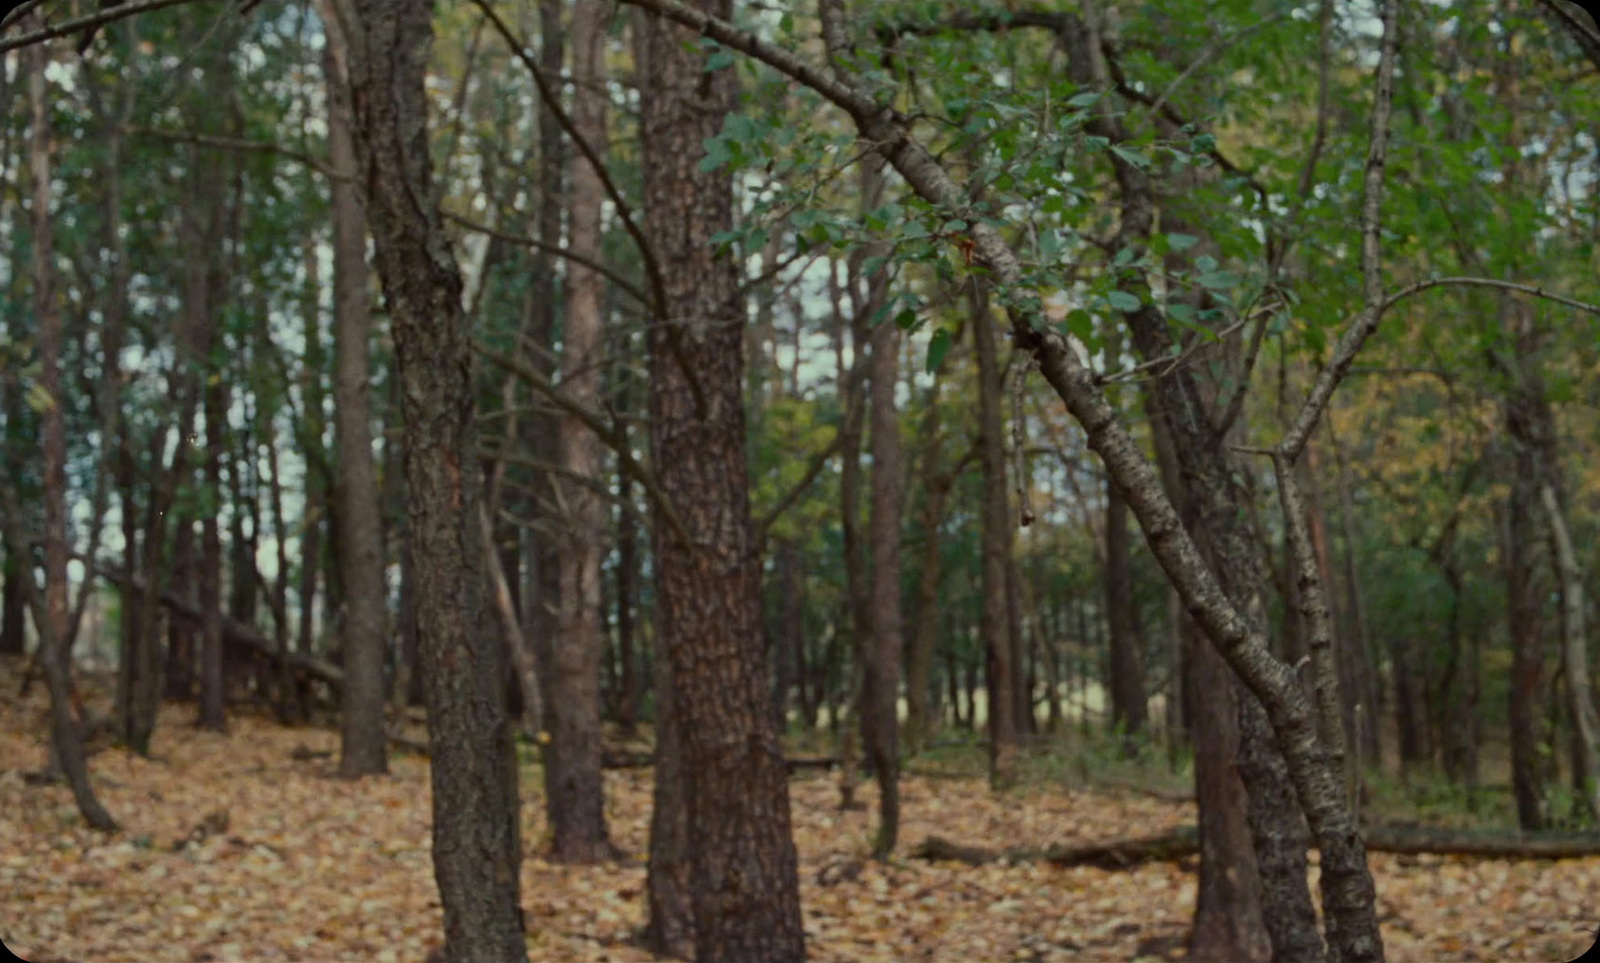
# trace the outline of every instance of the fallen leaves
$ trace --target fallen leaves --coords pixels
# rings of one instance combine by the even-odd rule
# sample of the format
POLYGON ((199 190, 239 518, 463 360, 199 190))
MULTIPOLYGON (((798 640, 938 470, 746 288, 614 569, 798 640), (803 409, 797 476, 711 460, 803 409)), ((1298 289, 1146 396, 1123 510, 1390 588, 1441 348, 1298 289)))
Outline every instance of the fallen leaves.
MULTIPOLYGON (((187 709, 166 707, 151 761, 112 748, 92 760, 96 788, 125 829, 108 837, 83 829, 64 786, 30 787, 16 774, 38 767, 45 754, 37 714, 5 706, 0 714, 0 935, 22 957, 103 960, 422 960, 439 941, 441 918, 431 865, 427 761, 397 754, 390 776, 351 782, 330 778, 337 735, 238 715, 227 738, 195 732, 187 709)), ((1193 805, 1130 794, 1031 790, 995 797, 979 779, 907 777, 903 786, 902 856, 884 864, 865 859, 874 826, 872 808, 841 813, 833 779, 815 775, 790 783, 809 951, 814 960, 860 961, 1181 959, 1195 900, 1196 876, 1170 863, 1121 871, 997 863, 978 867, 904 859, 911 845, 933 833, 988 847, 1051 845, 1165 831, 1194 819, 1193 805)), ((1593 894, 1600 891, 1600 859, 1533 863, 1376 855, 1372 857, 1390 960, 1550 960, 1577 957, 1592 941, 1593 894)), ((605 774, 613 839, 630 859, 593 867, 556 866, 538 855, 547 835, 537 768, 525 772, 523 903, 535 960, 649 960, 636 939, 645 922, 645 860, 650 800, 649 770, 612 770, 605 774)), ((875 803, 873 784, 863 783, 858 797, 875 803)))

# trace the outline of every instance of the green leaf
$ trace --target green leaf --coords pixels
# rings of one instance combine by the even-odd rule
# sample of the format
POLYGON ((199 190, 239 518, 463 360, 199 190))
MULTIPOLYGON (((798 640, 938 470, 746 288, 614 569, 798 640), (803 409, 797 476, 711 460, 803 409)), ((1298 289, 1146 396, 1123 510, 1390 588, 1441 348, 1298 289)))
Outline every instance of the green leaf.
POLYGON ((1084 138, 1086 148, 1091 151, 1097 151, 1104 150, 1110 143, 1109 139, 1104 137, 1093 135, 1089 135, 1084 138))
POLYGON ((1182 251, 1194 246, 1199 242, 1198 238, 1191 235, 1178 233, 1167 234, 1169 244, 1173 250, 1182 251))
POLYGON ((908 331, 912 329, 916 326, 918 320, 916 311, 912 308, 908 307, 899 312, 894 319, 896 325, 902 329, 908 331))
POLYGON ((1131 313, 1139 310, 1142 306, 1142 302, 1137 295, 1121 290, 1114 290, 1108 294, 1108 301, 1113 308, 1124 313, 1131 313))
POLYGON ((1139 152, 1129 148, 1113 145, 1111 149, 1115 155, 1138 168, 1145 169, 1149 167, 1150 163, 1149 159, 1139 152))
POLYGON ((1168 317, 1186 326, 1191 326, 1195 324, 1195 310, 1191 305, 1179 302, 1166 304, 1166 313, 1168 317))
POLYGON ((1069 334, 1086 344, 1091 343, 1093 336, 1093 317, 1085 310, 1080 308, 1070 311, 1065 319, 1065 325, 1069 334))
POLYGON ((870 277, 879 271, 890 259, 886 256, 872 256, 863 260, 861 267, 862 276, 870 277))
POLYGON ((1068 106, 1075 108, 1084 108, 1090 106, 1100 99, 1100 93, 1093 91, 1086 91, 1075 95, 1067 101, 1068 106))
POLYGON ((1218 264, 1216 259, 1208 255, 1202 255, 1196 259, 1196 266, 1202 273, 1209 273, 1217 270, 1218 264))
POLYGON ((712 72, 723 69, 732 65, 736 59, 734 53, 725 49, 719 49, 705 60, 704 72, 712 72))
POLYGON ((699 163, 698 170, 703 173, 714 171, 725 165, 734 158, 728 147, 727 143, 720 135, 703 140, 703 146, 706 151, 706 155, 699 163))
POLYGON ((1238 285, 1239 279, 1231 273, 1226 271, 1216 271, 1203 274, 1197 279, 1200 284, 1212 290, 1228 290, 1238 285))
POLYGON ((931 373, 937 370, 942 364, 952 345, 952 339, 949 331, 942 327, 935 330, 929 343, 926 362, 926 371, 931 373))
POLYGON ((793 33, 794 29, 794 23, 792 15, 786 12, 781 15, 779 23, 779 29, 785 33, 793 33))

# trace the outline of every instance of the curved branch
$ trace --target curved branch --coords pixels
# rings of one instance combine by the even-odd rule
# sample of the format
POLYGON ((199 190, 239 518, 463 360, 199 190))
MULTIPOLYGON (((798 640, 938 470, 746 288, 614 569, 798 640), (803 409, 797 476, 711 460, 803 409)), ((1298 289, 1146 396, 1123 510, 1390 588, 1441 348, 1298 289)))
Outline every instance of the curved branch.
POLYGON ((447 211, 441 211, 444 217, 466 229, 507 243, 539 250, 564 258, 598 273, 607 278, 623 292, 631 296, 648 308, 653 304, 646 292, 624 276, 599 262, 574 252, 570 248, 548 244, 533 238, 511 234, 447 211))
POLYGON ((659 507, 674 535, 691 548, 697 543, 689 536, 687 527, 650 472, 637 462, 619 434, 605 423, 600 415, 574 400, 541 373, 518 360, 501 354, 474 341, 473 351, 526 383, 530 388, 549 399, 556 407, 576 418, 617 455, 620 468, 636 481, 659 507))

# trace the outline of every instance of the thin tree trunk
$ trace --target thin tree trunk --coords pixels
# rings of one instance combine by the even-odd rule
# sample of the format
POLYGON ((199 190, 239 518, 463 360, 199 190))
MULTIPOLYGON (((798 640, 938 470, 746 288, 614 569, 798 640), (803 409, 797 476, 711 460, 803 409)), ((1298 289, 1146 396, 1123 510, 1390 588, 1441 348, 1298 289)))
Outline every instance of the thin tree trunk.
POLYGON ((880 824, 872 849, 875 859, 887 859, 894 849, 899 829, 900 807, 898 777, 897 716, 902 640, 900 537, 903 468, 902 446, 894 395, 898 379, 899 325, 885 322, 872 331, 870 376, 872 477, 870 529, 872 561, 872 636, 866 641, 867 697, 865 714, 866 747, 880 790, 880 824))
POLYGON ((1007 577, 1011 527, 1014 523, 1008 503, 1005 474, 1000 375, 994 320, 989 307, 989 289, 984 281, 975 278, 970 286, 971 322, 978 364, 980 453, 983 481, 982 534, 982 560, 980 626, 986 661, 985 681, 990 742, 990 784, 996 788, 1008 788, 1015 780, 1018 729, 1013 692, 1018 667, 1013 662, 1007 594, 1007 577))
MULTIPOLYGON (((645 233, 663 263, 658 323, 649 330, 651 456, 665 503, 656 504, 654 533, 661 649, 671 664, 673 699, 685 783, 696 957, 699 961, 791 961, 805 958, 799 899, 797 854, 792 839, 786 769, 773 721, 759 625, 745 449, 743 343, 745 335, 737 265, 716 253, 710 236, 734 226, 731 172, 698 170, 705 139, 717 135, 733 105, 735 77, 731 71, 706 72, 706 54, 689 43, 693 35, 676 25, 648 16, 638 23, 645 233), (684 525, 683 535, 666 521, 667 504, 684 525)), ((698 8, 724 17, 731 13, 731 0, 700 0, 698 8)))
POLYGON ((913 635, 906 652, 908 718, 905 727, 906 753, 913 756, 920 751, 931 733, 934 721, 929 709, 931 671, 938 640, 939 618, 939 591, 942 561, 940 528, 952 479, 940 471, 940 459, 943 450, 939 398, 941 381, 936 371, 925 403, 922 424, 921 486, 923 491, 921 523, 923 537, 922 560, 916 599, 913 635))
POLYGON ((333 279, 335 375, 334 389, 338 479, 335 489, 342 526, 337 561, 345 599, 341 632, 345 678, 341 704, 342 719, 339 773, 347 778, 388 772, 383 673, 386 647, 386 592, 382 562, 382 518, 371 436, 369 275, 366 260, 366 222, 357 180, 346 41, 326 0, 319 7, 326 25, 323 66, 327 98, 330 161, 335 170, 349 173, 350 179, 332 180, 333 279))
POLYGON ((519 898, 520 858, 515 747, 505 705, 503 647, 488 623, 479 514, 483 493, 477 458, 469 326, 461 304, 462 283, 436 207, 418 200, 435 198, 427 139, 426 67, 432 40, 432 2, 398 4, 388 0, 337 0, 337 13, 348 34, 356 150, 385 298, 391 312, 407 445, 405 460, 416 574, 418 635, 431 741, 434 870, 443 906, 447 961, 527 960, 519 898))
MULTIPOLYGON (((49 45, 37 44, 22 53, 27 70, 31 128, 28 174, 31 182, 34 306, 37 317, 37 344, 40 369, 38 386, 49 401, 41 412, 44 591, 42 600, 34 586, 31 565, 21 566, 39 643, 38 656, 44 670, 49 692, 51 727, 51 758, 65 774, 81 815, 91 828, 109 832, 119 827, 98 800, 90 782, 82 726, 72 704, 70 669, 64 637, 69 621, 68 561, 71 549, 68 530, 66 463, 65 398, 61 382, 63 333, 54 262, 50 157, 52 145, 46 75, 49 59, 49 45)), ((6 538, 12 545, 28 546, 12 479, 4 479, 6 499, 0 509, 6 517, 6 538)))
MULTIPOLYGON (((570 863, 594 863, 611 856, 605 818, 601 763, 601 661, 605 651, 601 627, 601 555, 606 525, 606 505, 592 488, 573 479, 599 479, 605 467, 601 440, 576 416, 565 411, 558 418, 560 464, 571 477, 556 480, 560 584, 557 626, 546 683, 552 696, 548 709, 552 724, 544 755, 545 795, 555 860, 570 863)), ((603 277, 574 260, 567 265, 566 309, 561 358, 561 387, 572 400, 587 408, 597 408, 601 390, 603 277)), ((579 2, 573 5, 571 40, 573 52, 573 124, 578 136, 603 158, 607 147, 605 43, 611 8, 604 4, 579 2)), ((603 183, 587 158, 574 153, 569 161, 568 244, 576 256, 601 258, 603 183)))
POLYGON ((1562 653, 1568 716, 1573 728, 1574 752, 1573 782, 1592 818, 1600 822, 1600 724, 1596 718, 1587 663, 1583 574, 1554 486, 1546 483, 1540 493, 1555 544, 1556 566, 1563 604, 1562 653))
POLYGON ((1112 720, 1121 740, 1123 753, 1130 756, 1136 752, 1139 737, 1147 723, 1146 695, 1140 641, 1135 634, 1126 501, 1114 481, 1108 478, 1105 524, 1106 561, 1105 578, 1107 612, 1112 720))

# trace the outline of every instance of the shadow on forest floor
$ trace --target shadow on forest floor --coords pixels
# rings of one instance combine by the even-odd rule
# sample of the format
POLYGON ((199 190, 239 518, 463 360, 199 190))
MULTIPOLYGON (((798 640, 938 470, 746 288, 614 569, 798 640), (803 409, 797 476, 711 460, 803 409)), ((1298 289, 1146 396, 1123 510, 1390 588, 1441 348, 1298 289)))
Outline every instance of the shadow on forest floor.
MULTIPOLYGON (((0 938, 27 960, 422 960, 438 939, 440 920, 429 855, 427 762, 395 754, 391 776, 352 783, 332 778, 337 733, 317 728, 287 729, 258 716, 238 714, 227 737, 196 732, 190 707, 166 706, 149 761, 113 747, 93 758, 95 786, 124 829, 107 837, 84 830, 64 786, 30 786, 23 777, 45 758, 42 687, 19 706, 14 682, 0 682, 0 938)), ((985 847, 1034 846, 1156 833, 1193 820, 1193 805, 1131 791, 1029 786, 998 797, 962 768, 972 753, 954 749, 913 761, 903 787, 905 815, 899 858, 886 866, 862 861, 874 822, 870 810, 839 812, 836 780, 823 773, 797 777, 791 787, 810 955, 814 960, 1181 960, 1197 883, 1191 867, 1160 862, 1122 871, 1029 865, 928 863, 906 855, 931 833, 985 847)), ((1575 958, 1592 942, 1591 893, 1600 892, 1600 859, 1539 863, 1373 855, 1390 960, 1557 960, 1575 958)), ((608 812, 614 837, 633 864, 575 868, 552 865, 538 855, 546 832, 538 767, 524 770, 524 901, 533 960, 647 960, 633 940, 643 922, 649 770, 607 771, 608 812)), ((864 782, 858 797, 871 806, 876 792, 864 782)))

